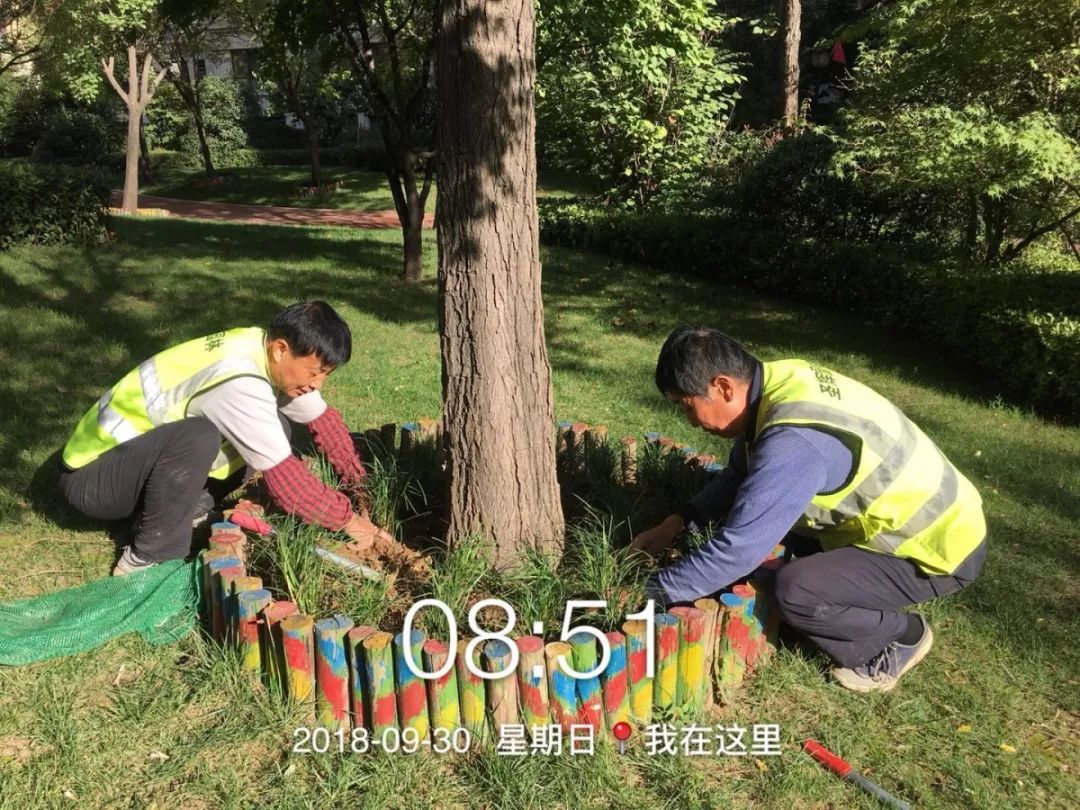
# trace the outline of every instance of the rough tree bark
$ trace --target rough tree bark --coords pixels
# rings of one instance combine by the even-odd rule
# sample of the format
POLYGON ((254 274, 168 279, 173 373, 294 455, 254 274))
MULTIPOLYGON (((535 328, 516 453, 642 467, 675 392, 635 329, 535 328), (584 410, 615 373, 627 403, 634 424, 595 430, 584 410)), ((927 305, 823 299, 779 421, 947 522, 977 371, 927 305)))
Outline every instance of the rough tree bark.
POLYGON ((799 108, 799 53, 801 34, 801 0, 781 0, 781 35, 783 39, 782 57, 782 73, 783 103, 782 122, 785 134, 792 134, 796 131, 799 108))
POLYGON ((534 14, 532 0, 444 0, 438 68, 440 190, 437 204, 442 378, 448 466, 449 538, 451 544, 479 531, 492 542, 494 563, 502 568, 519 560, 526 548, 560 549, 564 526, 555 471, 553 402, 543 322, 536 200, 534 89, 534 14))
POLYGON ((125 177, 121 209, 126 213, 137 213, 139 175, 141 116, 167 69, 163 68, 151 82, 151 67, 153 59, 151 52, 145 54, 140 79, 139 70, 139 59, 135 44, 127 47, 128 63, 128 92, 123 90, 115 77, 115 64, 113 56, 102 60, 102 66, 107 79, 127 107, 128 115, 128 126, 126 148, 125 177))

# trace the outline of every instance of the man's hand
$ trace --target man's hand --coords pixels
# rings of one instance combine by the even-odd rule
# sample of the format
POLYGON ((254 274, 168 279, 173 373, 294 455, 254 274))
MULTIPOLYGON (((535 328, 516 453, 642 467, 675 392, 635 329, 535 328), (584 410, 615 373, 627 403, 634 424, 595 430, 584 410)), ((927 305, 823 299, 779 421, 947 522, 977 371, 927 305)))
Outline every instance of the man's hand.
POLYGON ((389 533, 375 525, 365 514, 354 514, 343 530, 348 535, 355 545, 356 550, 362 551, 377 544, 386 547, 394 544, 394 538, 389 533))
POLYGON ((676 536, 684 527, 684 520, 676 514, 668 517, 660 524, 637 535, 631 545, 631 549, 643 552, 653 557, 657 556, 672 544, 676 536))

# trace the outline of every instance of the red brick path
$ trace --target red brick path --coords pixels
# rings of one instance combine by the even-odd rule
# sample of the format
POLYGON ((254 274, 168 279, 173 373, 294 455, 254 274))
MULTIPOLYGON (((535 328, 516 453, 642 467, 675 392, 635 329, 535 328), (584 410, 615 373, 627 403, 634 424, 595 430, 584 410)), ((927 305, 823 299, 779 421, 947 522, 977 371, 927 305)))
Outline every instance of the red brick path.
MULTIPOLYGON (((400 228, 395 211, 368 212, 326 209, 310 209, 276 206, 267 206, 185 200, 147 195, 139 195, 138 207, 167 210, 171 215, 183 218, 291 226, 303 225, 312 226, 335 226, 359 228, 400 228)), ((122 191, 113 190, 111 204, 117 208, 121 203, 122 191)), ((434 215, 429 213, 425 215, 424 228, 434 227, 434 215)))

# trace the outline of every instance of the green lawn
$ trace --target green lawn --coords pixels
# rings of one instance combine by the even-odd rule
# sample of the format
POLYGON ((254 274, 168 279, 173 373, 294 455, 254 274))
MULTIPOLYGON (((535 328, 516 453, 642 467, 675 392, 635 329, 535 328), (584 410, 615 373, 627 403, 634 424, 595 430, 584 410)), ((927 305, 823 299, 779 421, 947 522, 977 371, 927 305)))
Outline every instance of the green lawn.
MULTIPOLYGON (((311 184, 310 169, 303 166, 271 166, 250 168, 226 168, 219 171, 224 181, 215 185, 208 183, 201 169, 161 170, 152 182, 142 184, 141 193, 182 199, 218 202, 366 211, 394 210, 394 205, 387 179, 382 173, 337 167, 324 167, 323 183, 343 181, 343 187, 322 198, 301 197, 298 190, 311 184)), ((565 197, 588 193, 581 181, 562 173, 553 172, 541 176, 538 183, 540 196, 565 197)), ((427 205, 428 212, 435 209, 436 191, 433 185, 427 205)))
MULTIPOLYGON (((798 753, 798 741, 816 736, 882 784, 921 807, 1075 807, 1080 796, 1080 653, 1077 646, 1080 429, 1059 427, 1001 404, 964 369, 944 365, 932 346, 915 344, 868 323, 573 252, 544 251, 546 313, 558 417, 607 424, 614 435, 656 430, 713 453, 724 448, 685 425, 653 388, 652 368, 660 342, 677 322, 710 322, 740 337, 765 360, 800 355, 870 383, 906 410, 980 487, 989 519, 992 549, 982 578, 963 594, 928 606, 937 641, 932 655, 890 695, 858 696, 823 681, 821 659, 801 650, 784 650, 714 723, 781 723, 784 754, 766 760, 647 757, 632 747, 624 759, 607 750, 592 759, 513 759, 481 753, 462 760, 433 756, 303 756, 289 752, 296 719, 245 683, 234 664, 193 635, 172 646, 152 649, 132 635, 70 659, 0 671, 0 807, 204 807, 665 807, 874 808, 880 806, 798 753)), ((342 311, 357 337, 353 360, 327 383, 328 395, 355 428, 438 415, 440 396, 435 284, 406 287, 397 282, 399 238, 391 232, 275 228, 162 220, 119 220, 116 241, 100 248, 21 249, 0 255, 0 552, 8 562, 0 599, 30 596, 105 575, 114 549, 103 527, 74 516, 58 502, 47 460, 102 389, 143 358, 174 342, 231 326, 261 323, 299 297, 325 297, 342 311)), ((429 273, 435 245, 428 235, 429 273)))

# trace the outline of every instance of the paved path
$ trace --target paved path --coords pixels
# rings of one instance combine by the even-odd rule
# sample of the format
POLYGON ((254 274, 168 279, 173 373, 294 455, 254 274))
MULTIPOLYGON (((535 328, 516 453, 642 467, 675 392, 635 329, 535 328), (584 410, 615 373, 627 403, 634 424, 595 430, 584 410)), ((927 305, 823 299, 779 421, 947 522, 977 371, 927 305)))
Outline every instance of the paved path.
MULTIPOLYGON (((369 212, 344 210, 253 205, 186 200, 139 194, 138 208, 162 209, 179 218, 227 221, 290 226, 304 225, 315 226, 337 226, 359 228, 400 228, 397 215, 394 211, 369 212)), ((121 190, 112 190, 111 205, 120 207, 122 195, 121 190)), ((424 227, 431 229, 434 224, 434 215, 428 212, 425 216, 424 227)))

